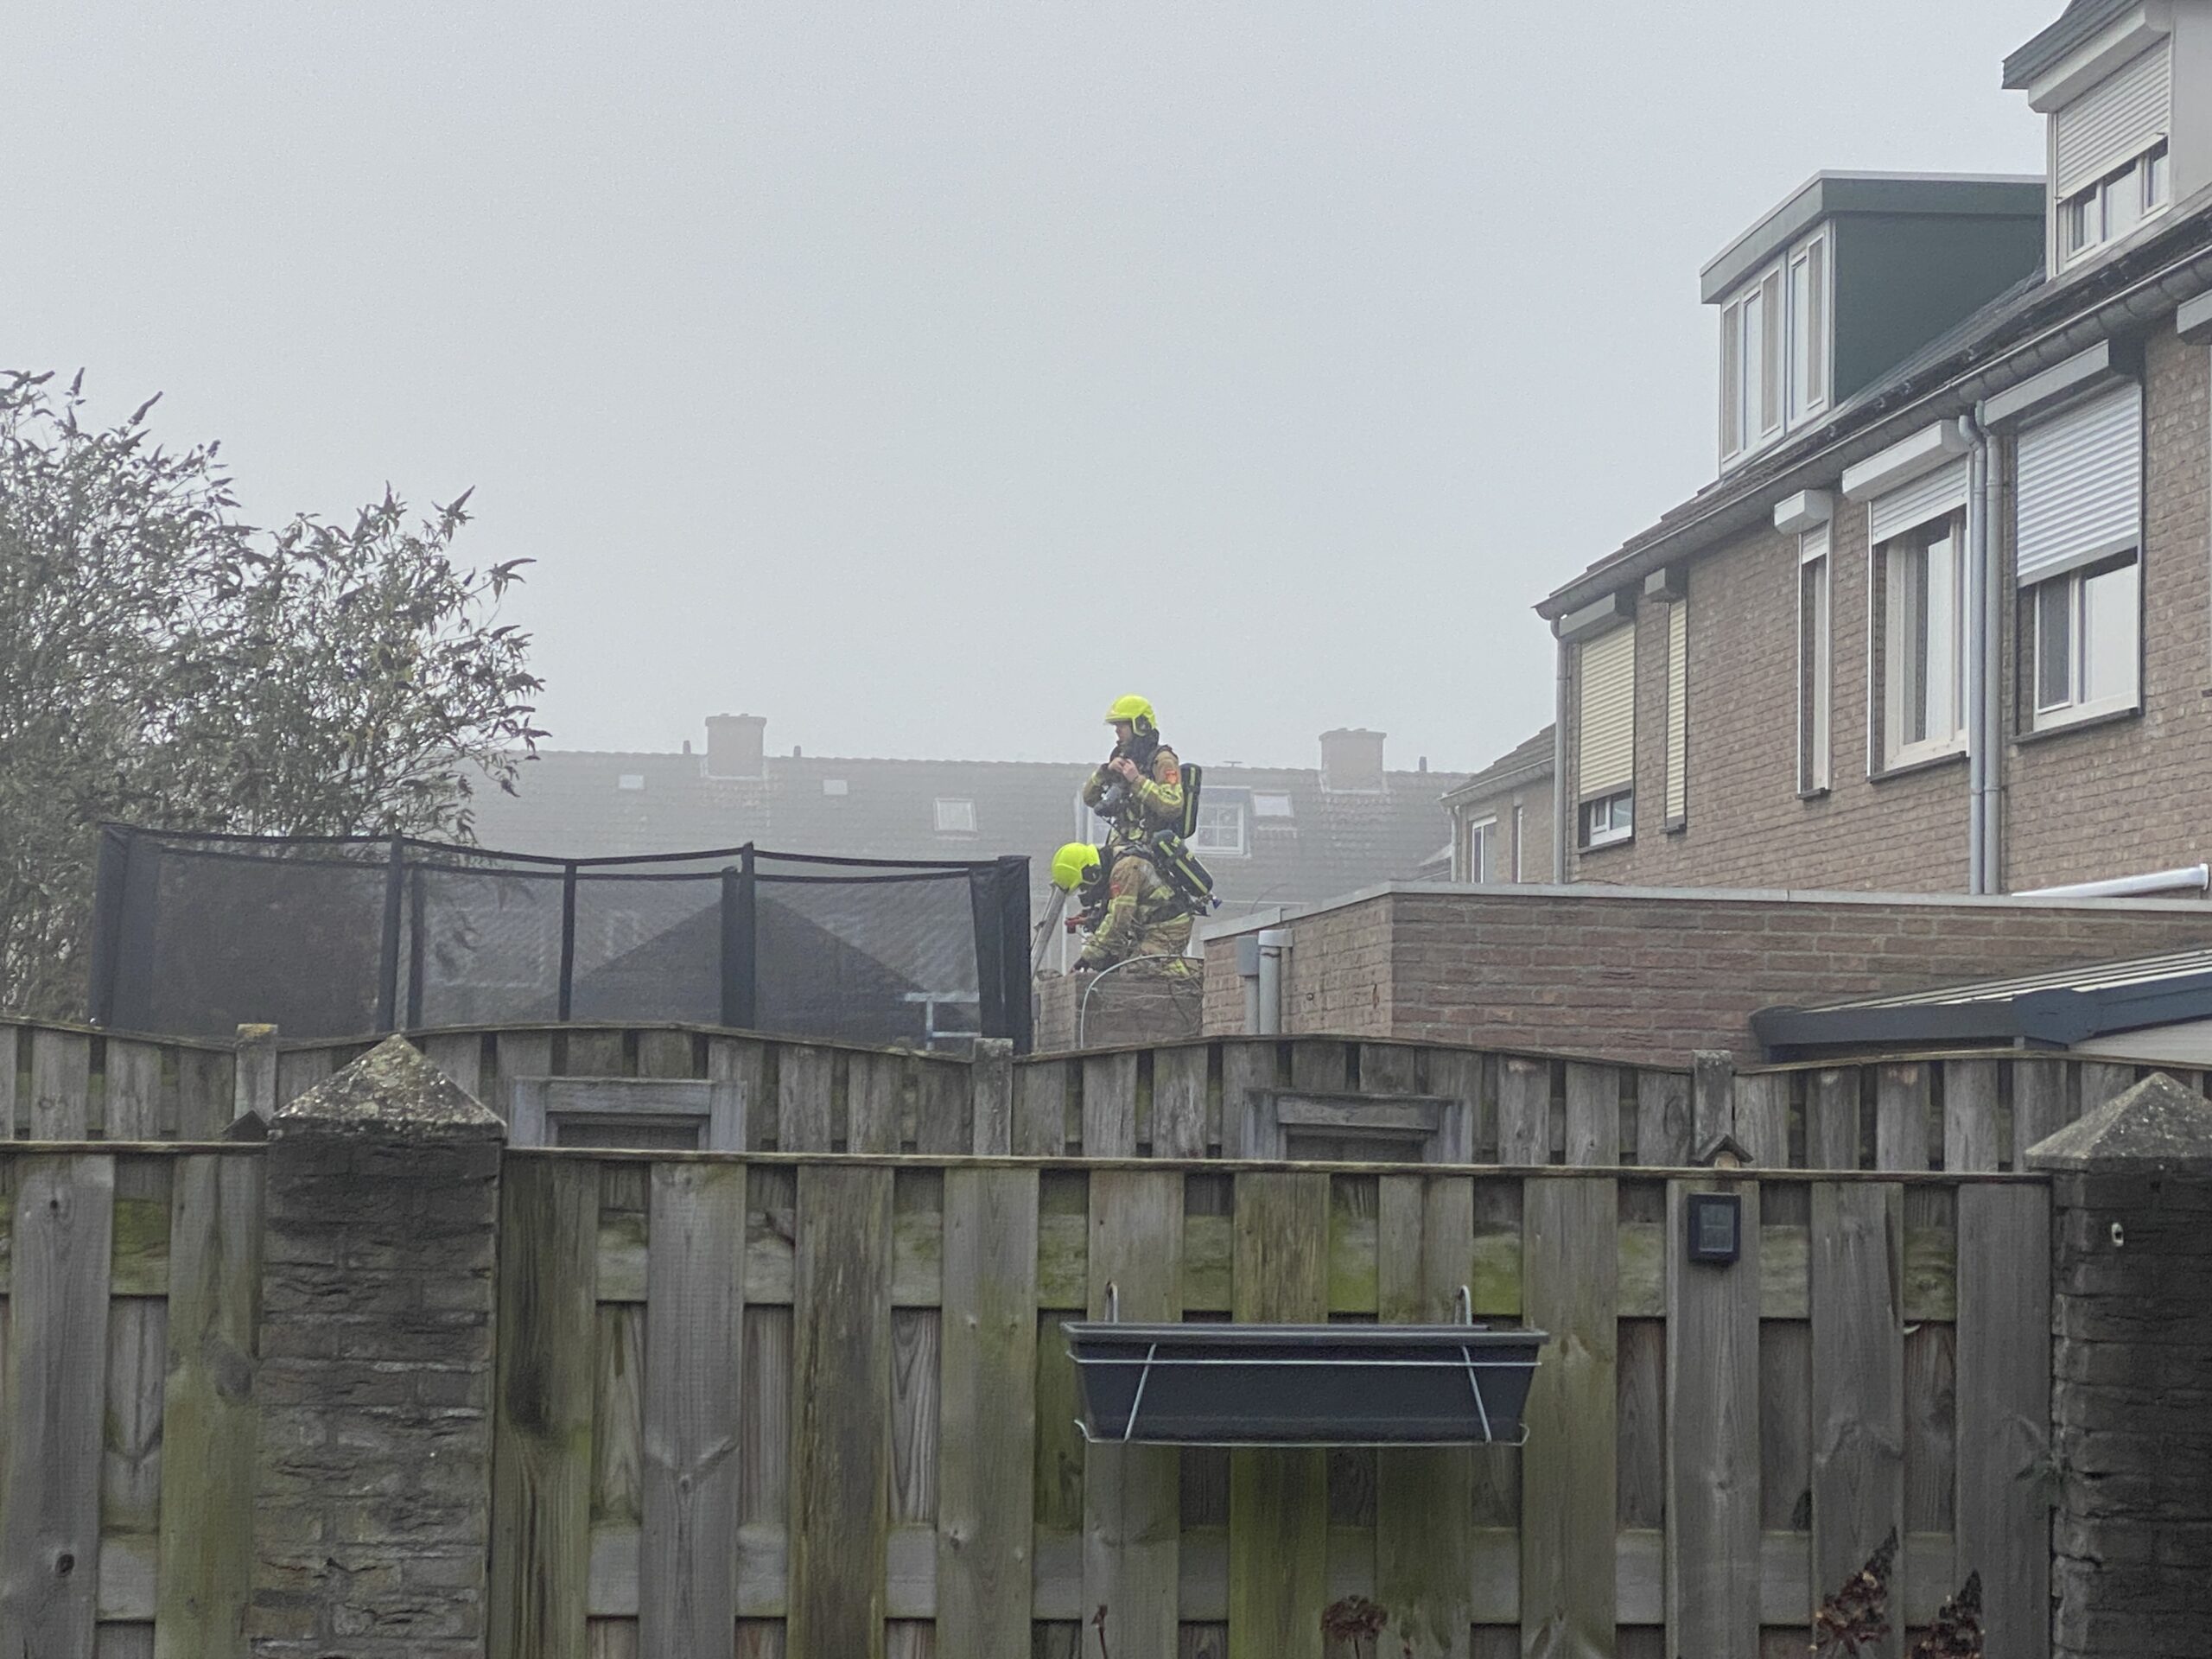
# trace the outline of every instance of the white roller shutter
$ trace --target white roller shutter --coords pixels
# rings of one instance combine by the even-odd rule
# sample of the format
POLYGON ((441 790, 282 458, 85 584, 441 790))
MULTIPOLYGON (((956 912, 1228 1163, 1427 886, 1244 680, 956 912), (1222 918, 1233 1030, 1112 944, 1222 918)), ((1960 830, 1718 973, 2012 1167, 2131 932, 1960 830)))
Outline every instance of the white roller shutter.
POLYGON ((2142 396, 2140 385, 2132 382, 2021 432, 2018 447, 2016 502, 2016 567, 2018 582, 2024 587, 2139 544, 2141 515, 2142 396))
POLYGON ((1669 640, 1666 771, 1664 813, 1669 824, 1687 817, 1687 600, 1672 602, 1668 607, 1669 640))
POLYGON ((1872 547, 1965 506, 1968 491, 1967 461, 1962 456, 1869 502, 1869 543, 1872 547))
POLYGON ((2057 195, 2066 197, 2145 150, 2169 131, 2171 102, 2171 41, 2161 41, 2054 114, 2057 195))
POLYGON ((1588 640, 1580 647, 1579 798, 1587 800, 1633 786, 1634 679, 1634 627, 1632 623, 1588 640))

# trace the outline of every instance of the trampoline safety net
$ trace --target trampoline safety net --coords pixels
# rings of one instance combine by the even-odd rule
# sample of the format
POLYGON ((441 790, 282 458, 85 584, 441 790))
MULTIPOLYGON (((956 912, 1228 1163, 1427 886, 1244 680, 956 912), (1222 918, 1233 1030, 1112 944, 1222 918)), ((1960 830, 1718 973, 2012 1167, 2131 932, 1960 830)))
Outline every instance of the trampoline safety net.
POLYGON ((565 859, 499 853, 413 839, 272 838, 180 833, 113 825, 104 828, 97 890, 90 1014, 99 1026, 159 1035, 230 1037, 240 1023, 276 1023, 288 1038, 345 1038, 405 1029, 544 1022, 693 1022, 829 1040, 960 1050, 982 1034, 1030 1046, 1027 859, 960 862, 878 861, 772 852, 751 847, 621 858, 565 859))

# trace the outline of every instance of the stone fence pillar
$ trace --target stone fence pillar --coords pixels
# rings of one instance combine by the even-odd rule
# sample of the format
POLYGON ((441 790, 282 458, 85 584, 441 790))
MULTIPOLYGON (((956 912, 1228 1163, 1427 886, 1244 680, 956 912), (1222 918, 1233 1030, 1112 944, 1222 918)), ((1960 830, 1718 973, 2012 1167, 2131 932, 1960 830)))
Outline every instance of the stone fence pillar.
POLYGON ((2053 1543, 2054 1656, 2074 1659, 2197 1659, 2212 1651, 2212 1103, 2161 1073, 2032 1148, 2029 1161, 2054 1175, 2053 1445, 2060 1494, 2053 1543))
POLYGON ((490 1514, 495 1247, 503 1124, 399 1037, 276 1111, 270 1127, 254 1522, 254 1573, 246 1627, 254 1659, 448 1659, 484 1655, 490 1514))

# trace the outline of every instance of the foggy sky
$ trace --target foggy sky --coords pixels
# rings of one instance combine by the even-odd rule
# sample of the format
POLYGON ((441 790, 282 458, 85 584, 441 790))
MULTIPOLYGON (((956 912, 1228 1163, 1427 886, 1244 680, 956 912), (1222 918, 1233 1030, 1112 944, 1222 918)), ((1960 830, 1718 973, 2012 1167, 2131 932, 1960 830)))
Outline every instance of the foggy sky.
POLYGON ((2040 124, 1999 81, 1999 59, 2058 13, 2061 0, 1870 0, 1851 5, 1381 3, 911 5, 200 3, 11 6, 0 24, 14 141, 0 169, 0 363, 86 372, 102 412, 118 416, 156 390, 165 442, 220 437, 252 518, 348 512, 386 482, 421 505, 477 487, 464 554, 538 560, 508 615, 534 631, 555 747, 673 749, 715 711, 766 714, 771 748, 848 754, 1089 757, 1112 696, 1146 692, 1186 758, 1310 766, 1325 727, 1384 728, 1394 765, 1481 766, 1550 718, 1550 640, 1528 606, 1713 474, 1715 314, 1696 301, 1697 268, 1817 168, 2038 172, 2040 124))

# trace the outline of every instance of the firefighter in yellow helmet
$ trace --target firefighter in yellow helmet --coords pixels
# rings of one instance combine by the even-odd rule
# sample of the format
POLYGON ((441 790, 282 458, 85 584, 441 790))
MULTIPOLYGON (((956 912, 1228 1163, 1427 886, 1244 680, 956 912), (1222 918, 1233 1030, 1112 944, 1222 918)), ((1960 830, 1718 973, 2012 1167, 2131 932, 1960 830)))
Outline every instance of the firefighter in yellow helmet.
POLYGON ((1091 936, 1073 969, 1078 973, 1100 971, 1135 957, 1169 959, 1135 963, 1128 973, 1177 979, 1191 978, 1195 966, 1186 954, 1193 924, 1188 904, 1163 879, 1150 860, 1135 846, 1110 842, 1105 850, 1077 842, 1061 847, 1052 862, 1054 885, 1077 897, 1084 909, 1076 922, 1091 936))
POLYGON ((1133 694, 1116 699, 1105 718, 1117 739, 1113 753, 1083 786, 1082 800, 1109 824, 1117 841, 1134 842, 1149 832, 1179 829, 1185 810, 1181 766, 1174 752, 1160 741, 1154 709, 1147 699, 1133 694))

